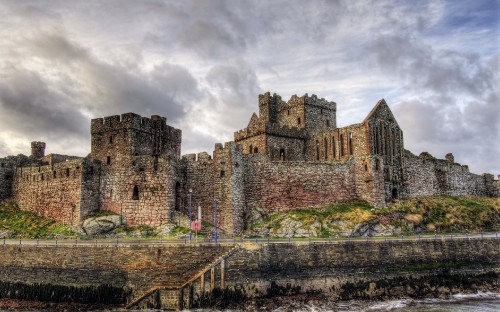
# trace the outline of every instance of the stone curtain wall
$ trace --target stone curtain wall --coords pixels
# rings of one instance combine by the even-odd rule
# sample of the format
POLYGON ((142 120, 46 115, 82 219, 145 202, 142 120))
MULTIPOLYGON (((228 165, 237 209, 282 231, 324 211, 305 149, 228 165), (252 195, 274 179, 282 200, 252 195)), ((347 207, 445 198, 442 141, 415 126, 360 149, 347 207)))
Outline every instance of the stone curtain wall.
POLYGON ((300 208, 319 206, 344 200, 349 200, 357 198, 354 177, 354 163, 350 161, 346 163, 318 163, 296 162, 271 162, 261 155, 250 155, 247 164, 247 172, 245 176, 245 194, 246 208, 250 211, 257 208, 270 212, 283 211, 300 208))
POLYGON ((78 159, 51 165, 32 167, 20 167, 16 168, 13 186, 13 198, 18 204, 21 209, 36 213, 70 225, 78 225, 82 216, 88 212, 99 208, 93 198, 97 193, 94 188, 98 180, 91 175, 88 161, 82 159, 78 159), (82 192, 82 186, 83 182, 86 186, 84 192, 82 192))
POLYGON ((446 160, 436 159, 427 153, 423 153, 419 156, 415 156, 410 151, 405 151, 404 164, 404 178, 410 196, 448 195, 455 195, 494 196, 487 188, 485 181, 485 176, 477 175, 469 172, 468 167, 454 163, 452 159, 446 160))

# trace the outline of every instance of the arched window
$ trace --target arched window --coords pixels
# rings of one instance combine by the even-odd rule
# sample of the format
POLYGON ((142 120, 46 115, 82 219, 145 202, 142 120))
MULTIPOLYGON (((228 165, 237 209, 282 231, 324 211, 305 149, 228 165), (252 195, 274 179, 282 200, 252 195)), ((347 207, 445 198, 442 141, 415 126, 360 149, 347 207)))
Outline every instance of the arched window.
POLYGON ((320 141, 316 140, 316 160, 319 161, 320 157, 320 147, 319 142, 320 141))
POLYGON ((343 157, 345 153, 344 152, 344 143, 343 134, 340 134, 340 156, 343 157))
POLYGON ((137 185, 135 185, 133 189, 133 200, 139 200, 139 189, 137 185))
POLYGON ((327 160, 328 158, 328 146, 327 139, 325 136, 324 141, 324 159, 327 160))
POLYGON ((398 190, 395 188, 393 188, 392 191, 392 199, 398 199, 398 190))
POLYGON ((283 161, 285 160, 285 149, 281 148, 283 149, 280 149, 280 155, 279 153, 280 157, 280 160, 283 161))

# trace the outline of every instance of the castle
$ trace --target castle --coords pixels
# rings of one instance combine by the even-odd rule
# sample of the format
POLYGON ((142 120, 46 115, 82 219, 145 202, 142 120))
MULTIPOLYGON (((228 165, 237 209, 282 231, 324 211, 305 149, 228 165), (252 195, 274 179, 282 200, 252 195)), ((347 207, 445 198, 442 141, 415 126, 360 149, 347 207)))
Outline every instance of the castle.
POLYGON ((79 225, 84 216, 95 210, 110 210, 121 215, 128 224, 157 226, 169 222, 175 222, 177 215, 188 215, 189 197, 194 208, 200 206, 205 220, 213 220, 215 199, 218 203, 217 214, 219 227, 228 233, 239 233, 245 229, 247 217, 254 211, 275 212, 307 207, 312 208, 347 200, 364 200, 377 207, 384 207, 388 201, 413 196, 442 194, 457 195, 500 196, 500 182, 490 174, 478 175, 470 173, 467 166, 455 163, 451 153, 442 160, 425 153, 416 156, 404 148, 403 132, 384 99, 380 100, 361 123, 338 128, 336 120, 336 104, 313 95, 295 96, 284 102, 280 96, 269 92, 259 96, 259 115, 253 114, 246 128, 234 133, 234 141, 216 145, 212 156, 205 152, 180 156, 182 131, 167 125, 166 118, 158 116, 144 117, 131 113, 91 120, 91 154, 84 158, 53 154, 45 156, 45 142, 31 142, 31 156, 11 156, 0 159, 0 199, 13 198, 20 207, 71 225, 79 225))

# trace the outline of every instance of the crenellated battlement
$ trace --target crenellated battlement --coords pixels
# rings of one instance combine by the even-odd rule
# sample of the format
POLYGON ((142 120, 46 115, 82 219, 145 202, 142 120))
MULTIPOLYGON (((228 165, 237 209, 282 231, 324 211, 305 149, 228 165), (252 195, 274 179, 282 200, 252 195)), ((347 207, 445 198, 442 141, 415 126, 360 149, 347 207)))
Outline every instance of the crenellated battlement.
POLYGON ((304 101, 306 105, 316 106, 325 109, 329 109, 335 111, 336 111, 336 103, 332 101, 328 101, 324 98, 318 98, 317 95, 313 94, 309 97, 307 93, 304 96, 304 101))
POLYGON ((134 113, 129 112, 119 115, 107 116, 103 118, 96 118, 91 120, 91 134, 95 133, 111 131, 115 130, 128 129, 134 129, 142 131, 149 132, 153 131, 153 124, 159 124, 164 127, 168 126, 167 125, 167 118, 156 115, 152 115, 150 118, 144 117, 134 113))

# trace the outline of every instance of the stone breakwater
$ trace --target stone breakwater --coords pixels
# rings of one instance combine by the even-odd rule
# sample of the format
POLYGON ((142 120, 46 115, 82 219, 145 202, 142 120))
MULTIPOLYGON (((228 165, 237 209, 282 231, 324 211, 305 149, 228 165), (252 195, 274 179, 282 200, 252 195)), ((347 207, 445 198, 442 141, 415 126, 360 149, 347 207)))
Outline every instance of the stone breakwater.
POLYGON ((191 307, 226 306, 248 299, 307 294, 325 296, 333 300, 364 299, 380 299, 448 295, 453 293, 485 290, 500 291, 500 238, 475 239, 401 241, 274 244, 261 244, 181 246, 14 246, 10 245, 0 246, 0 298, 30 299, 52 301, 65 301, 95 304, 109 304, 142 308, 183 309, 191 307))

